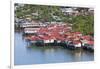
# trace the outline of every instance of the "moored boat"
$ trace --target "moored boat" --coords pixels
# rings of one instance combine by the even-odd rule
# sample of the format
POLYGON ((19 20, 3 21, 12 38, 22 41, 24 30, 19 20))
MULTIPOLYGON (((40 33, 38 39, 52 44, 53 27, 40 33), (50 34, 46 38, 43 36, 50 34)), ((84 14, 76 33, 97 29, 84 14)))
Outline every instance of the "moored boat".
POLYGON ((83 45, 85 46, 81 47, 85 50, 87 50, 93 52, 94 50, 94 42, 92 41, 87 41, 89 42, 83 45))

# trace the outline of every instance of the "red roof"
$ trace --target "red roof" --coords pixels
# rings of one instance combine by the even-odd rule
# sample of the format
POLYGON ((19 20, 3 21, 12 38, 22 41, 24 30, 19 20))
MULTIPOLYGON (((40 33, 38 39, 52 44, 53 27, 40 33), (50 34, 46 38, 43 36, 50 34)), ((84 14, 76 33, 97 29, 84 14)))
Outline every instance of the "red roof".
POLYGON ((80 41, 73 41, 74 44, 82 43, 80 41))
POLYGON ((40 40, 42 39, 37 36, 33 36, 32 35, 31 40, 40 40))
MULTIPOLYGON (((81 38, 76 35, 81 34, 83 33, 79 32, 70 32, 66 33, 68 30, 68 26, 67 25, 63 25, 59 26, 61 25, 59 25, 53 24, 49 25, 46 27, 42 27, 39 29, 38 30, 37 34, 43 35, 41 36, 33 36, 32 35, 31 40, 42 40, 40 39, 44 40, 55 39, 53 38, 60 40, 65 40, 67 38, 69 40, 73 40, 77 38, 78 39, 79 39, 81 38), (59 32, 63 32, 66 34, 61 33, 59 32)), ((83 39, 89 40, 93 37, 87 35, 85 36, 80 37, 83 39)), ((89 42, 89 44, 93 44, 93 42, 89 42)), ((29 37, 28 39, 30 39, 29 37)))
POLYGON ((94 45, 94 41, 88 41, 88 44, 93 45, 94 45))
POLYGON ((38 36, 43 40, 49 40, 50 39, 49 36, 43 36, 45 35, 41 36, 38 36))
POLYGON ((90 38, 92 37, 87 35, 85 36, 80 37, 87 40, 88 40, 92 39, 90 38))
POLYGON ((81 32, 75 32, 75 34, 81 34, 81 32))

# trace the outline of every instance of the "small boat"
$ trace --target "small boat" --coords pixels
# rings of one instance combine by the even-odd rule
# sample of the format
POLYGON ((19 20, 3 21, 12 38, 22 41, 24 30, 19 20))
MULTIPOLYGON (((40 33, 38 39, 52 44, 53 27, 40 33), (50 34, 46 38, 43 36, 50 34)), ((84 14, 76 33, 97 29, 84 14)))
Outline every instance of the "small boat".
POLYGON ((73 43, 76 49, 78 49, 82 47, 82 45, 81 41, 74 41, 73 43))
POLYGON ((94 50, 94 41, 87 41, 89 42, 85 44, 81 47, 85 50, 87 50, 93 52, 94 50))
POLYGON ((67 48, 72 49, 80 49, 81 47, 82 46, 80 41, 67 41, 67 48))
POLYGON ((72 41, 68 41, 67 46, 68 49, 75 49, 75 47, 72 41))

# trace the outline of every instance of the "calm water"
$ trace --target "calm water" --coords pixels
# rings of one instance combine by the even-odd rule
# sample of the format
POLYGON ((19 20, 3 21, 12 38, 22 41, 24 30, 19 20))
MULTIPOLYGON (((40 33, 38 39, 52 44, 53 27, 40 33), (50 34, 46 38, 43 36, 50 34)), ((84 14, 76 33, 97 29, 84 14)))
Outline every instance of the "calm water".
POLYGON ((14 54, 15 52, 14 57, 14 64, 17 65, 23 65, 34 64, 38 64, 53 63, 59 63, 68 62, 72 62, 87 61, 93 61, 94 59, 94 54, 86 51, 79 51, 81 50, 77 51, 74 51, 66 49, 60 48, 51 48, 53 47, 47 48, 42 48, 33 46, 32 48, 27 48, 27 42, 23 39, 22 34, 23 33, 20 33, 16 32, 15 35, 15 45, 14 50, 15 48, 14 52, 15 50, 14 54))

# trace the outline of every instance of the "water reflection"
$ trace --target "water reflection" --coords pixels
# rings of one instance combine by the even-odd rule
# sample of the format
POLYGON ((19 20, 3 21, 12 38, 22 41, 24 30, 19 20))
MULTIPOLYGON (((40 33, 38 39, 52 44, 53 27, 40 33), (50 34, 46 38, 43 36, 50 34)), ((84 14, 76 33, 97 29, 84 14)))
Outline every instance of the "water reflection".
POLYGON ((15 46, 14 50, 15 48, 14 52, 15 50, 14 54, 15 52, 14 57, 15 65, 20 65, 33 64, 37 64, 52 63, 58 63, 67 62, 71 62, 86 61, 90 61, 94 60, 94 58, 93 53, 88 52, 80 50, 76 50, 76 51, 65 49, 57 47, 57 48, 50 47, 48 48, 38 47, 34 46, 31 48, 27 48, 27 43, 24 39, 21 32, 16 32, 15 35, 15 46))

